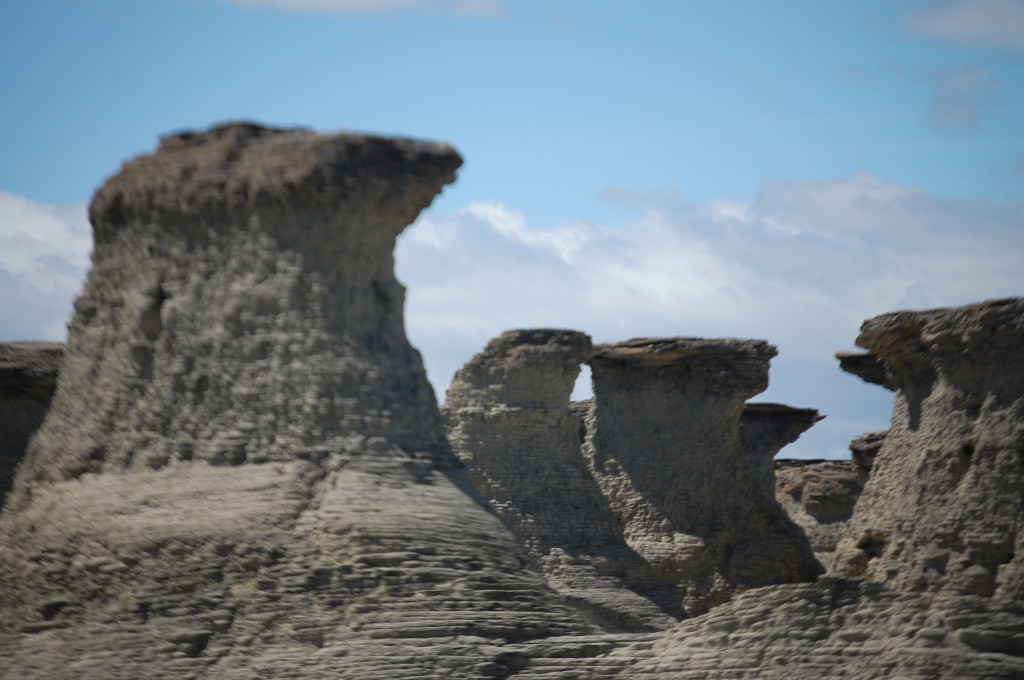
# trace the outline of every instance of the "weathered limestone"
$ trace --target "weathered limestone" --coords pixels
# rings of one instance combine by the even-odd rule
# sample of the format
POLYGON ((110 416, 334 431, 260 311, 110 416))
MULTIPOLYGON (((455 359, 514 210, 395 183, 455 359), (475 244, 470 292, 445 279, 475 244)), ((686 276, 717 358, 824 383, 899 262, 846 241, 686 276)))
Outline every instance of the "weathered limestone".
POLYGON ((613 631, 663 628, 675 622, 680 608, 652 586, 648 565, 625 544, 606 501, 581 456, 580 422, 570 411, 569 397, 582 363, 590 357, 591 341, 585 334, 567 330, 535 329, 504 332, 457 372, 448 391, 444 409, 449 438, 457 455, 466 465, 474 484, 527 548, 551 584, 604 629, 613 631))
POLYGON ((93 267, 75 312, 59 386, 47 419, 33 440, 0 523, 0 678, 270 677, 466 677, 490 662, 489 641, 593 631, 546 585, 512 535, 474 493, 446 442, 442 422, 418 355, 406 340, 402 323, 403 291, 391 272, 394 239, 453 177, 461 158, 448 146, 398 140, 230 125, 166 138, 156 153, 130 162, 98 192, 90 210, 95 236, 93 267), (457 657, 421 653, 422 640, 471 636, 457 657))
POLYGON ((850 530, 837 549, 834 571, 839 575, 863 577, 902 591, 938 591, 979 595, 1018 603, 1024 600, 1024 299, 1020 298, 931 311, 890 313, 864 322, 857 343, 884 361, 896 391, 892 426, 872 469, 872 473, 851 520, 850 530))
POLYGON ((64 349, 63 343, 21 342, 0 343, 0 508, 12 484, 15 468, 24 456, 29 439, 42 422, 52 398, 64 349))
POLYGON ((621 528, 626 543, 652 566, 661 584, 672 583, 675 597, 691 613, 699 613, 728 599, 737 589, 813 578, 819 569, 806 543, 790 526, 770 493, 771 483, 756 477, 770 472, 751 465, 741 446, 740 419, 747 399, 767 388, 768 363, 776 349, 763 341, 676 338, 635 340, 595 347, 591 362, 596 407, 586 419, 584 455, 621 528))

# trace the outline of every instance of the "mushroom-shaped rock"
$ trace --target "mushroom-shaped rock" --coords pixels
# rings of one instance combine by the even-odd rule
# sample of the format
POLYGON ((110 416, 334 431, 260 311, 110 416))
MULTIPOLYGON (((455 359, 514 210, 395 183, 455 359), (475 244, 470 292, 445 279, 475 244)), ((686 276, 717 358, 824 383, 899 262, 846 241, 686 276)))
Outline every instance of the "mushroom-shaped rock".
POLYGON ((614 631, 664 627, 675 621, 663 608, 677 614, 678 606, 659 601, 644 562, 624 544, 611 512, 581 455, 580 420, 571 413, 569 398, 581 366, 591 353, 591 339, 583 333, 565 330, 531 329, 508 331, 493 340, 457 372, 448 391, 443 412, 454 451, 465 464, 476 487, 523 542, 552 585, 606 629, 614 631))
POLYGON ((393 240, 452 178, 461 158, 449 146, 403 140, 232 125, 166 138, 156 153, 131 161, 96 194, 90 212, 96 239, 92 268, 75 313, 58 389, 48 416, 30 447, 0 521, 0 654, 10 678, 277 677, 466 677, 491 657, 480 649, 487 639, 523 638, 592 630, 531 568, 515 537, 478 499, 446 442, 441 416, 418 355, 403 330, 403 290, 393 276, 393 240), (423 658, 419 641, 459 635, 475 640, 423 658))
POLYGON ((746 400, 767 388, 769 359, 777 353, 767 342, 752 340, 681 338, 645 339, 596 346, 590 360, 596 405, 586 419, 585 459, 621 525, 626 543, 652 565, 662 582, 674 585, 676 598, 693 614, 723 601, 739 588, 812 579, 819 568, 802 536, 795 534, 768 490, 771 483, 757 477, 771 474, 771 470, 752 466, 741 444, 740 423, 746 400))
POLYGON ((941 591, 989 596, 1018 602, 1024 599, 1024 308, 1024 299, 1017 298, 921 312, 898 312, 865 321, 856 342, 884 361, 896 391, 892 426, 873 465, 871 475, 850 522, 850 530, 838 547, 834 569, 838 575, 865 577, 895 589, 941 591))
POLYGON ((41 424, 51 401, 56 384, 64 347, 63 343, 29 342, 0 342, 0 508, 11 486, 15 468, 24 455, 29 439, 41 424))

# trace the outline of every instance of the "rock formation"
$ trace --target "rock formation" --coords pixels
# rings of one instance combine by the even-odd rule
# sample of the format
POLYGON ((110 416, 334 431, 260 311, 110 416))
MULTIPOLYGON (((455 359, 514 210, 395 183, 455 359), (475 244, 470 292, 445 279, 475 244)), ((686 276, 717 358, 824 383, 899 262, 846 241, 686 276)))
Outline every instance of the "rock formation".
POLYGON ((205 132, 167 137, 156 153, 130 162, 98 192, 89 210, 95 236, 92 271, 76 307, 60 381, 51 410, 32 443, 0 522, 0 671, 4 678, 82 678, 310 676, 383 677, 473 676, 477 666, 502 666, 486 652, 486 641, 591 631, 533 569, 512 534, 479 502, 446 443, 441 418, 418 355, 407 342, 402 323, 403 291, 391 272, 394 239, 453 177, 461 158, 448 146, 397 140, 229 125, 205 132), (423 639, 449 640, 450 653, 409 651, 423 639))
MULTIPOLYGON (((392 273, 393 240, 453 177, 460 157, 445 145, 234 124, 165 138, 156 153, 130 162, 99 191, 90 209, 96 243, 92 270, 76 309, 53 403, 27 450, 0 516, 0 680, 66 679, 441 678, 648 680, 703 678, 1024 678, 1024 479, 1024 300, 997 301, 952 310, 891 314, 866 322, 859 341, 874 357, 858 368, 896 390, 893 422, 837 551, 833 575, 806 584, 815 567, 770 497, 767 458, 817 417, 814 411, 743 405, 766 386, 771 346, 759 341, 676 339, 639 340, 591 348, 587 336, 567 331, 519 331, 498 338, 460 372, 446 408, 452 437, 470 472, 450 449, 424 370, 402 327, 402 290, 392 273), (591 361, 596 399, 568 404, 573 379, 583 359, 591 361), (667 593, 680 612, 657 600, 667 593), (676 623, 669 616, 704 612, 676 623)), ((0 355, 0 384, 50 384, 48 361, 0 355)), ((787 486, 807 508, 835 516, 835 479, 805 477, 787 486)), ((20 424, 4 442, 24 441, 20 424)))
POLYGON ((872 474, 851 521, 851 530, 836 552, 835 574, 867 578, 897 590, 944 591, 985 596, 1015 602, 1024 601, 1024 317, 1024 298, 987 302, 960 308, 888 314, 866 321, 856 342, 883 361, 896 391, 892 425, 873 466, 872 474))
POLYGON ((640 339, 595 347, 591 362, 595 407, 587 419, 583 456, 622 529, 625 542, 651 565, 661 582, 673 584, 676 598, 691 613, 699 613, 724 601, 738 589, 791 581, 811 580, 819 569, 802 535, 794 531, 773 499, 770 468, 751 465, 741 443, 740 422, 746 400, 767 388, 768 363, 776 349, 763 341, 676 338, 668 339, 640 339))
POLYGON ((591 341, 585 334, 566 330, 535 329, 509 331, 494 340, 457 372, 448 391, 444 409, 450 442, 479 490, 527 548, 551 584, 605 630, 614 631, 664 628, 675 622, 682 610, 653 579, 649 565, 626 545, 608 503, 581 457, 581 423, 570 411, 569 398, 582 362, 589 360, 591 341))
POLYGON ((767 403, 747 403, 742 410, 740 421, 740 441, 744 456, 752 470, 752 476, 764 485, 762 492, 766 497, 775 497, 776 479, 774 461, 776 455, 787 445, 796 441, 800 435, 825 417, 816 410, 807 408, 796 408, 781 404, 767 403))
POLYGON ((817 559, 823 565, 830 565, 836 546, 844 534, 858 498, 866 481, 868 472, 853 460, 787 460, 775 460, 775 497, 786 513, 805 533, 817 559))
POLYGON ((24 456, 29 439, 41 424, 49 406, 55 387, 64 347, 62 343, 12 342, 0 344, 0 509, 11 486, 15 468, 24 456))

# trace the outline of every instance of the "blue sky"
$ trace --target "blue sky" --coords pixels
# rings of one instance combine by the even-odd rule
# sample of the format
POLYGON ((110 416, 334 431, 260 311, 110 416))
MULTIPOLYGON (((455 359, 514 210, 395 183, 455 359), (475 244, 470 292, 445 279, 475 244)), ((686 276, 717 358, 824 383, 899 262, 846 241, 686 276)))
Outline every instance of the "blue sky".
POLYGON ((802 457, 844 456, 849 438, 887 425, 891 396, 838 371, 831 352, 851 348, 861 320, 895 309, 935 307, 1024 294, 1024 0, 723 0, 711 1, 337 0, 2 0, 0 15, 0 339, 60 339, 86 266, 90 240, 83 210, 93 191, 127 159, 154 148, 159 135, 235 119, 451 141, 467 159, 458 179, 399 241, 398 275, 408 287, 409 338, 422 350, 434 386, 443 392, 453 371, 502 329, 540 325, 577 328, 604 342, 654 334, 765 338, 780 346, 766 399, 819 408, 830 416, 785 453, 802 457))

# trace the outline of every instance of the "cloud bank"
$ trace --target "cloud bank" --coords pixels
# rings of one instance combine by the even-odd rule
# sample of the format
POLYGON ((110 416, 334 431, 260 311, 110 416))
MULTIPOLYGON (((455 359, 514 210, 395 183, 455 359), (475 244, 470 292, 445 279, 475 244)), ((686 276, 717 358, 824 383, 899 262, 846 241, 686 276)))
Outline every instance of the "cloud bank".
POLYGON ((397 256, 399 276, 408 287, 407 324, 411 340, 423 351, 432 382, 443 391, 455 370, 490 339, 506 329, 550 326, 583 330, 600 342, 643 336, 763 337, 781 348, 773 364, 771 389, 762 398, 821 409, 830 416, 786 453, 808 457, 845 455, 846 442, 863 431, 887 428, 892 396, 839 371, 832 356, 837 349, 851 349, 862 320, 896 309, 939 307, 1024 294, 1024 231, 1024 206, 941 200, 915 188, 887 182, 868 174, 835 181, 767 183, 753 200, 690 205, 672 192, 640 194, 621 189, 608 190, 606 198, 634 208, 636 217, 617 225, 570 223, 547 229, 532 225, 521 213, 495 202, 474 203, 457 212, 424 215, 400 240, 397 256))
MULTIPOLYGON (((574 328, 590 333, 599 343, 641 336, 763 337, 778 346, 781 354, 773 361, 769 391, 757 398, 818 408, 829 416, 783 454, 802 457, 846 457, 846 442, 863 432, 887 427, 892 395, 838 371, 832 352, 851 348, 862 320, 888 311, 958 305, 993 298, 1024 295, 1024 205, 938 199, 921 190, 864 174, 836 180, 769 182, 750 200, 690 204, 672 190, 642 193, 620 188, 608 188, 603 198, 627 210, 631 217, 615 224, 571 222, 545 228, 501 202, 477 202, 455 211, 426 213, 400 237, 396 257, 398 276, 408 288, 406 315, 409 338, 422 351, 430 377, 441 395, 455 370, 504 329, 534 327, 574 328)), ((91 236, 83 206, 68 208, 38 204, 11 193, 0 194, 0 340, 61 340, 88 263, 91 236)))
POLYGON ((88 264, 92 240, 85 206, 59 207, 35 203, 21 196, 0 191, 0 291, 0 340, 65 340, 66 323, 70 317, 72 299, 80 290, 88 264))
POLYGON ((501 13, 502 7, 498 0, 229 0, 235 4, 245 7, 274 9, 299 13, 341 14, 348 15, 382 15, 413 10, 462 15, 496 15, 501 13))
POLYGON ((959 46, 981 49, 1019 51, 1024 50, 1024 0, 946 0, 941 2, 933 2, 910 17, 909 26, 911 32, 923 37, 959 46))

